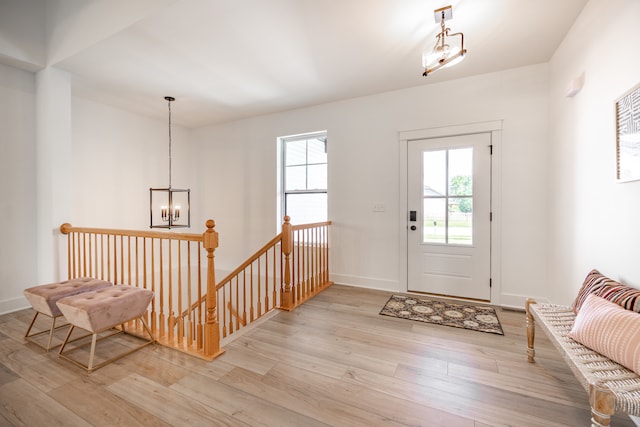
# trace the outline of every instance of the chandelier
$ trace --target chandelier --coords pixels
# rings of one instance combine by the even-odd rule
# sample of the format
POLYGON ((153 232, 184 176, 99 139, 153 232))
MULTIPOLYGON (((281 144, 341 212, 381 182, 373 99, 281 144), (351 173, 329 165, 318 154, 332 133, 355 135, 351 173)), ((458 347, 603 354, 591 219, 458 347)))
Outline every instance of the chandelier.
POLYGON ((171 102, 176 99, 167 95, 164 99, 168 102, 169 120, 169 184, 167 188, 150 188, 150 228, 164 228, 169 229, 173 228, 190 227, 190 189, 175 189, 171 187, 171 171, 172 165, 171 150, 172 146, 171 121, 171 102))
POLYGON ((441 68, 449 67, 458 63, 463 60, 467 51, 464 47, 464 36, 462 32, 454 33, 450 33, 450 28, 445 28, 445 21, 452 18, 452 7, 451 5, 434 10, 434 14, 435 22, 441 24, 441 29, 440 33, 436 35, 436 42, 432 49, 424 51, 422 57, 423 66, 425 70, 422 76, 426 76, 441 68))

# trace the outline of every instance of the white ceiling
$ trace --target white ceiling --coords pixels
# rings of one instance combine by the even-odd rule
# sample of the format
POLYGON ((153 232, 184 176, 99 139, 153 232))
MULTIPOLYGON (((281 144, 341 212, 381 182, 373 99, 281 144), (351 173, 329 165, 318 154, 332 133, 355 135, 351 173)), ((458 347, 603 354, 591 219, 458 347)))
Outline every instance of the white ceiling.
POLYGON ((60 0, 67 7, 46 18, 57 30, 50 33, 48 51, 55 65, 71 73, 74 94, 148 116, 166 119, 166 94, 177 98, 172 106, 174 124, 195 127, 296 108, 545 62, 549 60, 587 1, 583 0, 172 0, 138 2, 141 7, 109 7, 106 2, 91 14, 74 3, 60 0), (448 4, 453 4, 453 19, 446 22, 452 30, 464 32, 468 55, 459 65, 422 78, 421 51, 432 46, 439 28, 433 17, 433 10, 448 4))

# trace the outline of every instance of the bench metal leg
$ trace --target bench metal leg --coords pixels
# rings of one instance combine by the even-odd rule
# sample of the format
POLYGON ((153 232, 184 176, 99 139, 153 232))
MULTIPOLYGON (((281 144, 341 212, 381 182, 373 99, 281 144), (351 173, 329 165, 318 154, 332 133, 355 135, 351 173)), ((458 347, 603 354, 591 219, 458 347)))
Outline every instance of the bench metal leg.
MULTIPOLYGON (((94 362, 96 346, 97 341, 100 341, 118 334, 127 333, 124 329, 124 324, 119 325, 121 326, 122 330, 115 329, 115 331, 105 336, 98 338, 98 333, 105 331, 98 331, 92 334, 91 346, 88 364, 85 364, 63 353, 63 351, 67 343, 74 326, 72 325, 67 336, 58 353, 59 357, 63 358, 85 369, 90 373, 95 370, 134 352, 148 345, 155 343, 155 340, 143 317, 140 318, 145 329, 149 335, 149 339, 138 345, 120 354, 102 362, 94 365, 94 362)), ((68 353, 73 351, 88 344, 86 343, 75 347, 66 352, 68 353)))
POLYGON ((95 332, 92 336, 91 348, 90 353, 87 369, 89 372, 93 370, 93 361, 95 353, 96 342, 97 338, 97 334, 95 332))
POLYGON ((30 333, 34 325, 39 314, 42 314, 50 318, 50 316, 40 312, 36 311, 24 337, 26 341, 27 340, 39 346, 44 349, 48 352, 53 348, 57 346, 51 346, 54 329, 55 330, 67 326, 67 324, 60 325, 56 327, 56 323, 57 317, 51 317, 51 325, 50 330, 45 330, 31 334, 30 333), (46 333, 50 334, 49 335, 47 345, 45 346, 34 340, 32 338, 46 333))
POLYGON ((528 363, 535 363, 535 351, 534 347, 535 335, 535 322, 533 316, 530 311, 530 304, 536 304, 536 301, 532 299, 527 299, 525 304, 526 314, 526 320, 527 340, 528 348, 527 346, 528 363))

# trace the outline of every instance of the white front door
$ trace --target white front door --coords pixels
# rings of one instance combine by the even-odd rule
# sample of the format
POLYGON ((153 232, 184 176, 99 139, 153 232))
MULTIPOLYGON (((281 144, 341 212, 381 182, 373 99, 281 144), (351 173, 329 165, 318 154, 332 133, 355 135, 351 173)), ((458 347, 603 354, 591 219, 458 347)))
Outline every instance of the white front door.
POLYGON ((407 177, 408 225, 407 229, 408 273, 408 290, 412 291, 490 301, 490 255, 491 175, 491 132, 466 135, 408 141, 407 177))

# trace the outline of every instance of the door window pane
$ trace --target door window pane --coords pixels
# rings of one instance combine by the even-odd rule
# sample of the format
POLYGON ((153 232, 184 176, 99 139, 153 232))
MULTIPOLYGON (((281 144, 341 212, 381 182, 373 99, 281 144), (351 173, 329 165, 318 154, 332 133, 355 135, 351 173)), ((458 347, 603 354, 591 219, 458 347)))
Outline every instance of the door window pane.
POLYGON ((439 150, 437 151, 428 151, 423 153, 424 189, 424 196, 446 196, 446 157, 447 153, 446 150, 439 150))
POLYGON ((467 147, 461 148, 429 151, 423 152, 423 242, 460 245, 473 245, 473 147, 467 147))
POLYGON ((425 198, 423 205, 423 214, 424 218, 423 231, 423 241, 426 243, 446 243, 446 198, 425 198))
POLYGON ((448 178, 450 193, 451 196, 472 196, 473 194, 472 186, 473 166, 473 148, 463 148, 461 149, 456 149, 448 150, 448 178))
POLYGON ((448 209, 448 242, 452 244, 470 245, 472 241, 472 217, 473 219, 472 205, 473 201, 471 197, 465 198, 453 198, 449 199, 450 203, 448 209))

